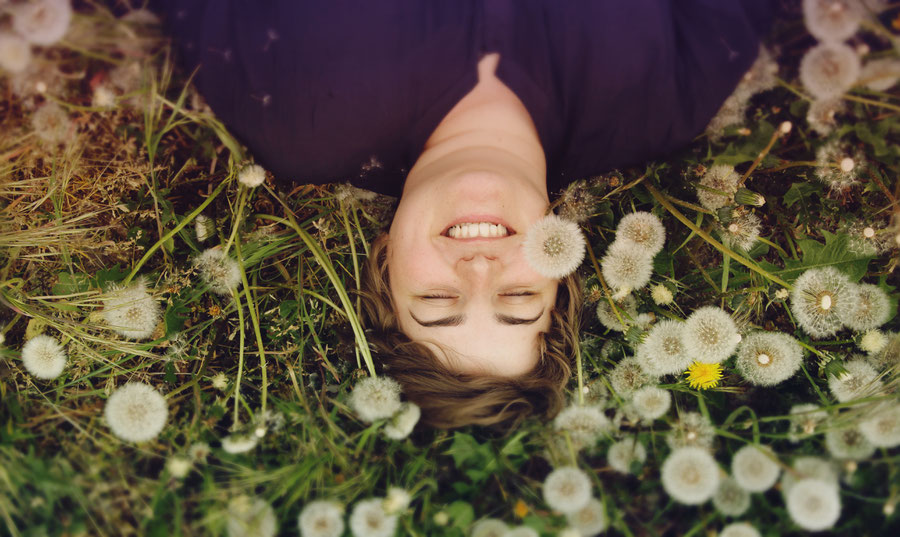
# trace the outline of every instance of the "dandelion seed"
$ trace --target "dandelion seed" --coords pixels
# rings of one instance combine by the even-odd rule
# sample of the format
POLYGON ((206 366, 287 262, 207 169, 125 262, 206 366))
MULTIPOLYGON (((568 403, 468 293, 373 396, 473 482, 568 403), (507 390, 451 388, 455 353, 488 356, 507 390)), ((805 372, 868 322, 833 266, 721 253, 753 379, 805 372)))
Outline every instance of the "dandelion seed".
POLYGON ((900 78, 900 61, 892 58, 886 58, 869 61, 863 67, 860 76, 860 82, 864 84, 869 90, 882 92, 886 91, 895 86, 900 78))
POLYGON ((352 534, 356 537, 391 537, 395 536, 398 519, 397 515, 388 515, 383 508, 383 498, 371 498, 357 502, 350 516, 349 523, 352 534))
POLYGON ((781 471, 779 465, 775 462, 772 450, 766 446, 748 444, 737 451, 733 456, 731 469, 733 478, 739 486, 750 492, 763 492, 771 488, 777 481, 781 471))
POLYGON ((138 382, 128 382, 111 394, 106 403, 104 413, 107 423, 114 434, 122 440, 136 443, 148 441, 157 437, 165 425, 168 412, 166 401, 162 394, 150 385, 138 382))
POLYGON ((298 517, 298 527, 302 537, 342 537, 345 527, 343 516, 343 506, 338 502, 327 500, 318 500, 305 505, 298 517))
POLYGON ((574 513, 586 506, 591 498, 591 485, 588 476, 579 468, 572 466, 564 466, 556 469, 549 474, 543 484, 543 494, 546 504, 551 508, 565 514, 574 513))
POLYGON ((892 318, 895 312, 891 310, 890 300, 886 292, 876 285, 866 284, 851 284, 849 290, 851 297, 849 301, 849 307, 840 310, 841 321, 850 329, 861 332, 878 328, 892 318))
POLYGON ((210 248, 202 252, 195 260, 195 266, 199 269, 201 278, 211 291, 222 296, 229 296, 241 285, 241 272, 237 261, 226 256, 221 248, 210 248))
POLYGON ((554 429, 563 433, 568 433, 573 444, 579 448, 593 446, 610 427, 609 419, 604 415, 601 406, 591 405, 570 405, 557 415, 554 421, 554 429))
POLYGON ((21 73, 28 67, 31 62, 31 49, 29 43, 14 33, 0 31, 0 69, 5 70, 11 73, 21 73))
POLYGON ((734 194, 737 192, 740 181, 740 177, 735 171, 733 167, 728 165, 714 165, 708 169, 701 179, 697 191, 697 197, 703 207, 712 211, 716 211, 721 208, 732 203, 734 194))
POLYGON ((226 528, 228 537, 274 537, 277 532, 277 520, 274 510, 270 504, 261 498, 243 495, 234 498, 228 503, 226 528))
POLYGON ((171 477, 178 479, 184 479, 190 471, 192 467, 192 462, 190 459, 180 456, 171 456, 166 462, 166 469, 171 477))
POLYGON ((760 230, 760 221, 758 217, 750 212, 736 217, 726 226, 720 227, 720 234, 725 244, 730 248, 742 251, 748 251, 754 247, 759 240, 760 230))
POLYGON ((668 411, 671 405, 671 395, 669 391, 655 386, 645 386, 634 391, 632 395, 632 403, 635 411, 641 419, 651 421, 655 420, 665 415, 668 411))
POLYGON ((802 439, 815 433, 817 426, 827 419, 828 414, 818 406, 814 404, 799 404, 793 406, 790 411, 791 419, 791 423, 788 433, 788 437, 790 441, 795 443, 802 439))
POLYGON ((633 295, 630 294, 616 304, 618 310, 619 317, 617 317, 609 303, 605 298, 599 300, 597 304, 596 311, 598 319, 607 329, 621 332, 626 330, 626 326, 622 323, 630 324, 636 321, 638 315, 637 308, 637 302, 633 295), (618 318, 621 317, 621 322, 618 318))
POLYGON ((616 232, 616 241, 625 243, 634 248, 641 248, 654 255, 662 249, 665 241, 665 229, 660 219, 651 213, 642 211, 638 211, 624 216, 618 224, 616 232))
POLYGON ((825 445, 829 453, 836 459, 846 459, 856 461, 866 460, 874 454, 876 447, 867 440, 858 427, 851 426, 839 429, 833 429, 826 432, 825 437, 825 445))
POLYGON ((528 231, 522 247, 527 261, 533 270, 544 277, 557 279, 565 277, 575 271, 581 263, 585 254, 585 241, 583 233, 577 223, 563 219, 553 214, 550 214, 532 225, 528 231))
POLYGON ((625 474, 632 474, 632 466, 641 466, 645 463, 647 455, 645 447, 633 437, 628 437, 611 445, 607 454, 608 465, 618 472, 625 474))
POLYGON ((832 99, 840 96, 849 90, 859 78, 861 69, 859 58, 854 50, 845 44, 837 43, 822 43, 810 49, 802 58, 799 69, 800 79, 805 89, 816 99, 832 99))
POLYGON ((231 454, 239 454, 248 452, 255 448, 259 441, 259 437, 254 434, 240 434, 237 433, 224 437, 221 442, 222 449, 231 454))
POLYGON ((72 128, 72 123, 66 111, 55 102, 50 101, 45 103, 32 115, 31 124, 38 138, 51 145, 57 145, 65 142, 69 138, 69 134, 72 128))
POLYGON ((539 537, 539 533, 535 530, 527 526, 519 526, 510 529, 503 537, 539 537))
POLYGON ((690 355, 698 362, 709 364, 716 364, 722 362, 732 354, 739 343, 741 338, 736 326, 730 315, 720 308, 712 306, 705 306, 694 311, 687 319, 682 328, 682 340, 686 353, 690 355))
POLYGON ((401 409, 400 393, 401 387, 394 379, 383 377, 366 377, 358 381, 350 395, 349 400, 350 406, 361 420, 370 423, 380 419, 390 418, 401 409))
POLYGON ((394 415, 384 428, 384 432, 387 437, 396 440, 401 440, 407 438, 411 433, 421 416, 421 410, 419 406, 411 402, 404 402, 401 406, 400 410, 394 415))
POLYGON ((794 375, 801 365, 803 358, 803 351, 797 340, 785 333, 760 331, 751 334, 742 340, 737 355, 736 366, 741 375, 747 380, 753 384, 761 386, 772 386, 780 383, 794 375))
POLYGON ((492 518, 486 518, 476 522, 469 533, 469 537, 505 537, 510 528, 501 520, 492 518))
POLYGON ((12 24, 14 30, 30 42, 37 45, 46 46, 53 45, 63 37, 69 28, 72 15, 70 0, 35 0, 30 2, 17 4, 11 11, 13 15, 12 24))
POLYGON ((782 493, 786 496, 799 480, 808 479, 813 479, 827 483, 832 484, 837 488, 839 478, 838 473, 833 463, 823 458, 810 456, 796 458, 792 467, 794 472, 785 472, 782 477, 781 484, 782 493))
POLYGON ((681 447, 674 450, 665 460, 661 469, 661 479, 663 487, 672 499, 680 503, 688 505, 697 505, 705 502, 711 498, 719 486, 719 469, 713 457, 706 450, 695 447, 681 447))
POLYGON ((791 297, 791 310, 799 326, 813 338, 820 339, 834 335, 843 325, 841 318, 845 310, 851 307, 850 301, 852 296, 850 289, 851 283, 845 274, 832 267, 807 269, 795 282, 791 297))
POLYGON ((674 450, 681 447, 698 447, 709 451, 712 447, 715 435, 715 430, 712 424, 702 414, 695 412, 688 412, 682 414, 677 422, 673 424, 673 427, 666 436, 666 441, 669 447, 674 450))
POLYGON ((838 98, 832 99, 817 99, 813 101, 808 110, 806 118, 807 122, 812 129, 822 136, 826 136, 832 132, 837 125, 836 116, 846 111, 846 107, 842 99, 838 98))
POLYGON ((628 357, 619 361, 609 374, 608 377, 613 390, 622 397, 629 397, 633 392, 639 388, 655 381, 643 372, 636 359, 632 357, 628 357))
POLYGON ((101 297, 104 306, 103 311, 103 318, 112 330, 129 339, 142 340, 151 337, 161 319, 162 313, 159 303, 147 292, 145 279, 139 279, 132 285, 125 288, 115 287, 111 289, 101 297))
POLYGON ((875 446, 885 448, 892 448, 900 446, 900 404, 894 403, 889 403, 880 406, 870 413, 870 416, 863 420, 859 425, 859 429, 868 442, 875 446))
POLYGON ((729 476, 720 480, 719 485, 712 498, 713 505, 721 513, 727 516, 737 517, 742 515, 750 508, 750 494, 737 483, 735 479, 729 476))
POLYGON ((786 495, 786 504, 788 513, 795 524, 808 531, 821 531, 832 527, 840 517, 841 505, 838 489, 835 484, 817 479, 804 479, 797 482, 786 495))
POLYGON ((245 186, 249 188, 254 188, 262 185, 265 181, 266 174, 263 167, 255 164, 244 167, 238 174, 238 181, 245 186))
POLYGON ((831 375, 828 380, 829 389, 837 401, 842 403, 876 395, 882 390, 883 384, 878 378, 878 371, 863 358, 854 358, 843 363, 846 373, 839 376, 831 375))
POLYGON ((669 288, 662 284, 656 284, 651 289, 651 297, 656 304, 660 306, 665 306, 670 304, 675 300, 672 292, 669 288))
POLYGON ((737 522, 728 525, 723 528, 719 534, 719 537, 761 537, 760 532, 755 527, 748 523, 744 522, 737 522))
POLYGON ((40 379, 52 379, 58 377, 65 368, 67 361, 67 356, 64 349, 57 340, 50 336, 42 334, 31 338, 23 345, 21 353, 23 366, 33 376, 40 379))
POLYGON ((652 267, 653 254, 648 253, 646 249, 632 246, 628 244, 617 240, 610 245, 605 255, 601 260, 602 273, 608 284, 616 290, 636 290, 645 286, 649 281, 652 274, 652 267))
POLYGON ((856 33, 862 19, 863 13, 857 0, 803 0, 803 9, 804 21, 809 33, 821 41, 828 42, 840 42, 844 41, 856 33))
POLYGON ((575 513, 566 514, 569 525, 576 530, 578 536, 594 536, 606 530, 609 523, 604 511, 602 502, 592 497, 585 506, 575 513))

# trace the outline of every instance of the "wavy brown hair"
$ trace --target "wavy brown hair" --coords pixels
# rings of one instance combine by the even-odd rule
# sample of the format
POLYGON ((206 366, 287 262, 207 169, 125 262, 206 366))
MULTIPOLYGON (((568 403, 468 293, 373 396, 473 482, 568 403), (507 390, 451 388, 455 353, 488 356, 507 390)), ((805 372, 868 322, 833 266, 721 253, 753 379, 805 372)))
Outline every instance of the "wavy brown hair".
POLYGON ((571 358, 578 340, 578 320, 581 308, 581 286, 576 275, 571 275, 560 282, 555 305, 551 310, 551 330, 539 335, 539 356, 537 365, 529 372, 517 377, 466 374, 452 370, 443 364, 430 348, 407 337, 400 329, 389 284, 388 259, 388 234, 382 234, 374 242, 366 264, 361 287, 362 311, 369 341, 377 357, 377 364, 386 374, 399 382, 407 399, 417 404, 422 410, 421 421, 433 427, 450 428, 471 424, 512 428, 528 415, 535 414, 554 417, 564 405, 564 388, 571 376, 571 358))

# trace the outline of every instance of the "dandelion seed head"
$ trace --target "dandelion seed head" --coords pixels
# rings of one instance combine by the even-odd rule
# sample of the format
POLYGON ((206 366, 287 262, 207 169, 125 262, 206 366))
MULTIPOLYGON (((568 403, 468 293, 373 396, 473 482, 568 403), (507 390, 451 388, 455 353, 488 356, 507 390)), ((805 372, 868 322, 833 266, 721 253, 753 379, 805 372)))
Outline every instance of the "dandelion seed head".
POLYGON ((808 269, 797 278, 791 296, 790 307, 798 325, 813 338, 820 339, 834 335, 843 327, 842 312, 849 308, 852 294, 850 288, 851 283, 845 274, 832 267, 808 269))
POLYGON ((259 437, 254 434, 246 434, 236 433, 225 437, 224 437, 221 442, 222 449, 228 453, 233 454, 239 454, 248 452, 254 449, 257 445, 259 441, 259 437))
POLYGON ((177 479, 184 479, 190 471, 192 467, 192 461, 186 457, 178 456, 170 456, 166 462, 166 470, 168 471, 169 475, 177 479))
POLYGON ((861 70, 860 61, 855 51, 850 47, 841 43, 820 43, 809 50, 802 58, 799 69, 800 80, 806 90, 816 99, 832 99, 840 96, 850 89, 859 78, 861 70))
POLYGON ((72 123, 67 112, 61 106, 54 102, 50 101, 40 106, 33 114, 31 120, 31 124, 38 138, 44 142, 51 145, 57 145, 65 142, 69 139, 72 128, 72 123))
POLYGON ((92 97, 91 106, 95 108, 108 109, 115 107, 116 103, 116 94, 107 84, 99 84, 94 89, 92 97))
POLYGON ((554 429, 564 433, 568 433, 571 440, 576 447, 589 447, 595 445, 602 435, 609 430, 610 426, 609 420, 598 405, 573 405, 567 407, 557 415, 554 421, 554 429))
POLYGON ((746 115, 748 100, 746 92, 736 90, 732 95, 728 96, 721 106, 716 114, 710 121, 705 130, 706 133, 712 141, 717 141, 724 136, 726 128, 739 125, 743 122, 746 115))
POLYGON ((560 279, 574 272, 582 262, 585 254, 585 241, 584 236, 578 224, 553 214, 549 214, 531 226, 528 231, 522 247, 527 262, 535 272, 549 278, 560 279))
POLYGON ((116 287, 111 289, 101 297, 104 306, 103 311, 103 318, 112 330, 129 339, 142 340, 152 336, 162 316, 162 311, 158 301, 149 294, 144 279, 139 279, 132 285, 124 288, 116 287))
POLYGON ((858 0, 804 0, 802 5, 803 9, 804 21, 809 33, 821 41, 828 42, 842 42, 855 34, 858 29, 864 13, 860 7, 858 0))
POLYGON ((642 343, 637 346, 635 358, 643 371, 648 374, 658 376, 669 374, 679 374, 685 371, 692 361, 682 338, 683 323, 668 319, 659 322, 651 329, 642 343))
POLYGON ((474 524, 469 534, 469 537, 505 537, 510 528, 501 520, 493 518, 486 518, 480 520, 474 524))
POLYGON ((842 308, 839 312, 841 320, 846 327, 858 332, 870 330, 880 327, 893 317, 895 312, 891 310, 890 300, 886 292, 876 285, 868 284, 851 284, 849 288, 850 300, 847 308, 842 308))
POLYGON ((188 451, 189 456, 192 460, 197 461, 205 461, 211 451, 209 445, 204 442, 194 442, 190 447, 188 451))
POLYGON ((46 46, 53 45, 63 37, 68 30, 72 15, 70 0, 36 0, 25 3, 16 4, 12 12, 13 16, 12 25, 14 30, 30 42, 37 45, 46 46))
POLYGON ((104 415, 108 425, 115 435, 124 441, 136 443, 148 441, 157 437, 165 425, 168 412, 166 400, 161 393, 150 385, 138 382, 128 382, 114 391, 107 400, 104 410, 104 415))
POLYGON ((763 492, 771 488, 777 481, 781 471, 779 465, 775 462, 772 450, 766 446, 748 444, 737 451, 733 456, 731 469, 733 478, 739 486, 750 492, 763 492))
POLYGON ((674 300, 673 292, 669 288, 662 284, 656 284, 651 289, 651 297, 656 304, 660 306, 670 305, 674 300))
POLYGON ((889 337, 879 330, 869 330, 861 337, 858 343, 858 347, 865 352, 867 352, 870 356, 878 354, 888 346, 890 340, 889 337))
POLYGON ((615 289, 637 290, 642 288, 649 282, 653 268, 652 263, 653 255, 643 248, 633 246, 628 243, 616 240, 609 247, 601 262, 601 267, 603 276, 609 285, 615 289))
POLYGON ((825 434, 825 446, 833 458, 838 459, 844 459, 854 461, 859 461, 867 459, 874 454, 876 447, 867 440, 858 427, 852 426, 848 427, 828 430, 825 434))
POLYGON ((226 514, 226 525, 228 537, 274 537, 277 532, 277 520, 274 510, 270 504, 261 498, 242 495, 234 498, 229 502, 226 514))
POLYGON ((786 495, 786 504, 788 513, 795 524, 808 531, 820 531, 832 527, 840 517, 841 505, 837 484, 816 479, 802 479, 796 483, 786 495))
POLYGON ((399 384, 394 379, 383 377, 366 377, 358 381, 350 395, 349 404, 359 418, 364 421, 370 423, 380 419, 390 418, 401 409, 400 393, 401 389, 399 384))
POLYGON ((883 384, 879 379, 877 370, 867 361, 862 358, 854 358, 843 363, 846 374, 838 376, 830 375, 828 381, 829 389, 837 401, 842 403, 875 395, 881 391, 883 384))
POLYGON ((752 212, 737 216, 725 227, 721 228, 720 233, 724 243, 731 248, 743 251, 748 251, 754 247, 758 241, 761 229, 761 223, 759 218, 752 212))
POLYGON ((761 386, 771 386, 781 383, 795 374, 800 368, 803 358, 803 351, 796 339, 786 333, 758 331, 751 334, 744 338, 740 345, 737 353, 736 366, 741 375, 747 380, 753 384, 761 386))
POLYGON ((24 368, 33 376, 40 379, 52 379, 58 377, 66 367, 67 357, 65 350, 54 337, 43 334, 30 338, 22 347, 21 355, 24 368))
POLYGON ((791 419, 788 434, 789 441, 796 443, 802 438, 814 434, 818 425, 827 420, 828 414, 818 406, 814 404, 799 404, 793 406, 790 411, 791 419))
POLYGON ((400 409, 385 426, 384 432, 387 437, 396 440, 401 440, 406 438, 410 435, 421 416, 421 410, 419 406, 411 402, 403 402, 400 409))
POLYGON ((839 98, 834 98, 830 99, 815 99, 809 107, 806 118, 808 125, 821 136, 826 136, 832 132, 837 125, 837 115, 845 112, 846 107, 843 101, 839 98))
POLYGON ((599 199, 591 191, 587 181, 581 180, 570 184, 560 197, 559 214, 563 219, 579 223, 585 222, 591 217, 599 199))
POLYGON ((651 421, 658 419, 667 413, 671 405, 671 395, 669 391, 657 386, 644 386, 634 391, 632 395, 632 404, 635 411, 642 420, 651 421))
POLYGON ((756 59, 748 71, 746 71, 734 92, 746 100, 757 94, 774 88, 777 84, 777 78, 779 66, 772 54, 767 48, 761 45, 756 59))
POLYGON ((634 357, 626 357, 619 361, 609 374, 608 378, 613 390, 622 397, 628 397, 637 389, 648 384, 655 382, 655 380, 643 372, 637 361, 634 357))
POLYGON ((725 165, 714 165, 707 170, 700 181, 700 185, 697 189, 697 196, 699 201, 704 208, 715 211, 733 202, 733 196, 737 192, 740 181, 740 177, 735 171, 733 166, 725 165))
POLYGON ((666 436, 666 441, 670 448, 674 450, 681 447, 697 447, 706 450, 712 450, 715 433, 713 425, 702 414, 695 412, 682 413, 678 421, 673 424, 673 427, 666 436))
POLYGON ((383 498, 370 498, 358 502, 354 507, 350 516, 349 523, 352 534, 356 537, 393 537, 396 531, 398 519, 397 515, 388 515, 383 508, 383 498))
POLYGON ((900 78, 900 61, 893 58, 884 58, 869 61, 863 66, 860 76, 860 82, 864 84, 867 88, 873 91, 883 92, 888 90, 895 86, 900 78))
POLYGON ((328 500, 318 500, 306 504, 298 517, 298 526, 301 537, 342 537, 345 528, 344 517, 344 508, 340 503, 328 500))
POLYGON ((195 260, 195 265, 199 270, 202 281, 215 293, 222 296, 228 296, 241 285, 241 277, 240 268, 236 260, 226 256, 222 248, 210 248, 202 252, 195 260))
POLYGON ((719 537, 761 537, 760 532, 755 527, 748 523, 744 522, 735 522, 724 527, 719 534, 719 537))
POLYGON ((572 466, 565 466, 553 470, 547 477, 542 486, 544 500, 549 507, 565 514, 574 513, 586 506, 591 498, 591 485, 588 476, 579 468, 572 466))
POLYGON ((605 514, 602 503, 595 498, 591 498, 586 505, 576 512, 568 514, 566 517, 570 527, 576 530, 577 535, 582 536, 594 536, 606 530, 608 526, 609 522, 605 514))
POLYGON ((243 168, 238 175, 238 181, 245 186, 249 188, 254 188, 260 186, 265 182, 266 174, 265 169, 261 166, 254 163, 243 168))
POLYGON ((619 222, 616 232, 616 241, 620 241, 637 248, 642 248, 654 255, 662 249, 665 241, 665 229, 660 219, 651 213, 642 211, 626 214, 619 222))
POLYGON ((645 447, 633 437, 629 437, 611 444, 607 454, 608 465, 618 472, 628 474, 632 473, 632 466, 636 463, 641 466, 645 463, 647 455, 645 447))
POLYGON ((823 482, 830 483, 837 487, 839 478, 835 465, 830 461, 823 458, 811 456, 804 456, 796 459, 792 466, 794 472, 785 472, 782 476, 781 485, 782 493, 787 495, 793 487, 799 480, 808 479, 815 479, 823 482))
POLYGON ((30 65, 32 56, 29 43, 14 33, 0 31, 0 70, 4 70, 12 73, 21 73, 30 65))
POLYGON ((390 487, 384 502, 383 507, 386 513, 390 515, 399 513, 405 511, 409 506, 412 499, 410 493, 405 489, 398 487, 390 487))
POLYGON ((637 302, 633 295, 629 294, 616 304, 622 321, 617 317, 608 301, 604 297, 597 302, 596 313, 599 321, 608 329, 621 332, 625 330, 625 326, 621 321, 630 324, 636 321, 638 315, 637 308, 637 302))
POLYGON ((525 526, 519 526, 510 529, 503 537, 539 537, 539 533, 531 527, 525 526))
POLYGON ((730 315, 720 308, 713 306, 704 306, 694 311, 686 320, 682 328, 682 341, 688 354, 692 356, 696 361, 709 364, 716 364, 722 362, 732 354, 740 341, 737 327, 730 315))
POLYGON ((892 448, 900 446, 900 404, 896 403, 888 403, 880 406, 870 413, 870 415, 860 423, 859 429, 868 442, 875 446, 885 448, 892 448))
POLYGON ((713 504, 718 511, 727 516, 737 517, 742 515, 749 509, 751 501, 749 492, 740 486, 732 476, 720 479, 719 485, 712 497, 713 504))
POLYGON ((706 450, 695 447, 681 447, 673 450, 663 463, 661 470, 661 479, 663 487, 673 500, 686 505, 697 505, 705 502, 711 498, 719 486, 719 469, 713 457, 706 450))

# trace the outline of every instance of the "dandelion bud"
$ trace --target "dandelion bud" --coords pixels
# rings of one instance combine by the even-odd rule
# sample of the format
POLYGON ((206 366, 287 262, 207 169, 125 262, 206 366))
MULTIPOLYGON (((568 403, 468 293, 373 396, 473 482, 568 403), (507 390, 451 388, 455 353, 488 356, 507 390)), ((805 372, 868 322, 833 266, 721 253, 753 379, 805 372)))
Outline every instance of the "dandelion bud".
POLYGON ((727 206, 721 208, 716 211, 716 216, 720 223, 725 226, 729 225, 734 218, 734 208, 731 206, 727 206))
POLYGON ((792 129, 792 123, 789 121, 785 121, 781 123, 779 127, 779 131, 783 134, 789 134, 792 129))
POLYGON ((735 201, 739 204, 759 207, 765 205, 765 198, 760 194, 742 187, 735 193, 735 201))

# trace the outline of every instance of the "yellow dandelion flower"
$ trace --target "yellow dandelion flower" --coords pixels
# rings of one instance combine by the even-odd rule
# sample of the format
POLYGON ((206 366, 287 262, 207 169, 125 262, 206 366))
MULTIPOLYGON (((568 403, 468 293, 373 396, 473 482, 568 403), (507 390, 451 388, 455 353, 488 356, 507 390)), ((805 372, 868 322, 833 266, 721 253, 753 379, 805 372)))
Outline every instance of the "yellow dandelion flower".
POLYGON ((722 366, 717 363, 710 364, 708 363, 695 362, 689 366, 686 372, 690 386, 696 389, 705 389, 712 388, 717 386, 722 377, 722 366))
POLYGON ((514 509, 514 514, 520 518, 524 518, 528 514, 529 510, 527 504, 521 499, 517 499, 514 509))

